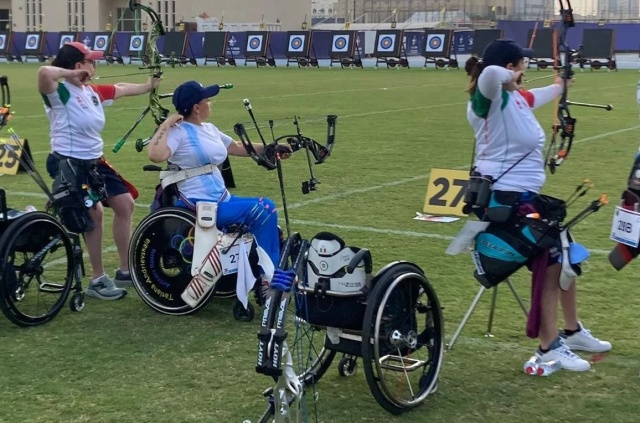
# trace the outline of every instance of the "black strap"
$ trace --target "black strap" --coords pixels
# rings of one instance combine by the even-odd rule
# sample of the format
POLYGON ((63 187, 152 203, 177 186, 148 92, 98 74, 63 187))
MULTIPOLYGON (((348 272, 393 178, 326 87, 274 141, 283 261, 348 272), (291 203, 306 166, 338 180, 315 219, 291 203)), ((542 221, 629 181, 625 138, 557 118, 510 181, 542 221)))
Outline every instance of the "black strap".
MULTIPOLYGON (((511 170, 518 164, 521 162, 533 152, 533 150, 532 150, 528 152, 523 156, 519 159, 511 166, 493 181, 493 183, 495 183, 502 178, 505 174, 511 170)), ((475 147, 474 145, 474 149, 475 151, 475 147)))
POLYGON ((86 160, 62 155, 56 152, 50 153, 57 159, 61 161, 64 160, 68 161, 68 163, 76 167, 87 169, 91 169, 97 165, 98 159, 92 159, 86 160))

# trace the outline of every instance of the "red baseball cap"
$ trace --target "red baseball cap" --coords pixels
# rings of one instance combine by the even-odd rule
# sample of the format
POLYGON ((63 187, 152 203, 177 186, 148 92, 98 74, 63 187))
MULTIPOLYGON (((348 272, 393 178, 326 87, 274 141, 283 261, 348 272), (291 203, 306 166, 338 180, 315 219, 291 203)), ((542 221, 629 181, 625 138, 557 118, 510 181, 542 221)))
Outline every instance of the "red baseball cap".
POLYGON ((69 42, 64 44, 73 47, 79 51, 84 55, 84 60, 98 60, 103 58, 103 51, 94 51, 89 49, 85 44, 78 42, 69 42))

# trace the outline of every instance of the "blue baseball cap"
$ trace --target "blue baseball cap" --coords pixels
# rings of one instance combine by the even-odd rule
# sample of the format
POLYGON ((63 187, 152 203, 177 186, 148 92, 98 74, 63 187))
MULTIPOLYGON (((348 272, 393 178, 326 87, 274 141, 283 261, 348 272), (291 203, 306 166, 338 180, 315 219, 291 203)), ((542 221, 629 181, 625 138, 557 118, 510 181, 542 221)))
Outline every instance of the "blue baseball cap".
POLYGON ((534 56, 534 49, 523 48, 514 41, 510 39, 497 39, 490 43, 485 49, 482 56, 482 62, 487 66, 493 65, 498 66, 505 67, 510 63, 515 63, 526 57, 530 58, 534 56))
POLYGON ((184 116, 190 113, 194 105, 205 99, 213 97, 219 93, 220 89, 219 85, 214 85, 206 87, 196 81, 189 81, 182 84, 174 91, 172 101, 175 108, 178 113, 184 116))

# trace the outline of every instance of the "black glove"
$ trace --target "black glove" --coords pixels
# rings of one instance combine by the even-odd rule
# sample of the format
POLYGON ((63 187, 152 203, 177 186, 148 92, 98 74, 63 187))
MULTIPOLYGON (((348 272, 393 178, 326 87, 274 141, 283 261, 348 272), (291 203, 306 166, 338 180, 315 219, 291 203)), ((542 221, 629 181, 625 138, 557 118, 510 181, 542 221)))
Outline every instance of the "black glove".
POLYGON ((270 163, 275 163, 277 155, 287 154, 291 154, 293 152, 289 146, 272 143, 265 146, 264 153, 270 163))

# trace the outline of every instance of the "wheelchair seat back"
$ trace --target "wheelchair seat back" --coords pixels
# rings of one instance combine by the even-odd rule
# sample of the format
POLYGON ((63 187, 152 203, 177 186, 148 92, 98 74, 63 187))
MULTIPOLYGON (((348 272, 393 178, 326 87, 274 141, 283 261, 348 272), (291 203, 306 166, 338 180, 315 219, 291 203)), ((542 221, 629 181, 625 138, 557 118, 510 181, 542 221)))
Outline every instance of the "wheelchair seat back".
POLYGON ((179 192, 177 188, 177 184, 173 184, 166 186, 168 187, 163 188, 161 184, 158 184, 155 189, 156 189, 154 199, 150 207, 150 211, 153 212, 161 208, 168 207, 175 207, 179 199, 179 192))
POLYGON ((333 327, 361 331, 362 327, 366 305, 366 298, 368 291, 364 260, 357 265, 352 273, 348 273, 346 269, 348 264, 360 248, 347 246, 339 236, 326 232, 321 232, 311 239, 306 268, 306 276, 304 281, 298 285, 299 293, 296 299, 296 315, 314 325, 324 327, 333 327))
POLYGON ((343 240, 333 234, 321 233, 312 239, 308 254, 306 287, 322 293, 329 291, 334 293, 353 294, 360 297, 365 286, 366 278, 363 261, 350 273, 345 269, 360 248, 345 246, 343 240))
POLYGON ((180 198, 180 194, 177 187, 177 183, 188 179, 210 173, 217 167, 213 164, 209 164, 195 168, 183 169, 174 164, 167 162, 167 168, 164 170, 157 166, 146 166, 142 169, 147 170, 159 171, 160 183, 156 187, 156 193, 151 207, 151 212, 163 207, 168 207, 175 206, 180 198))

